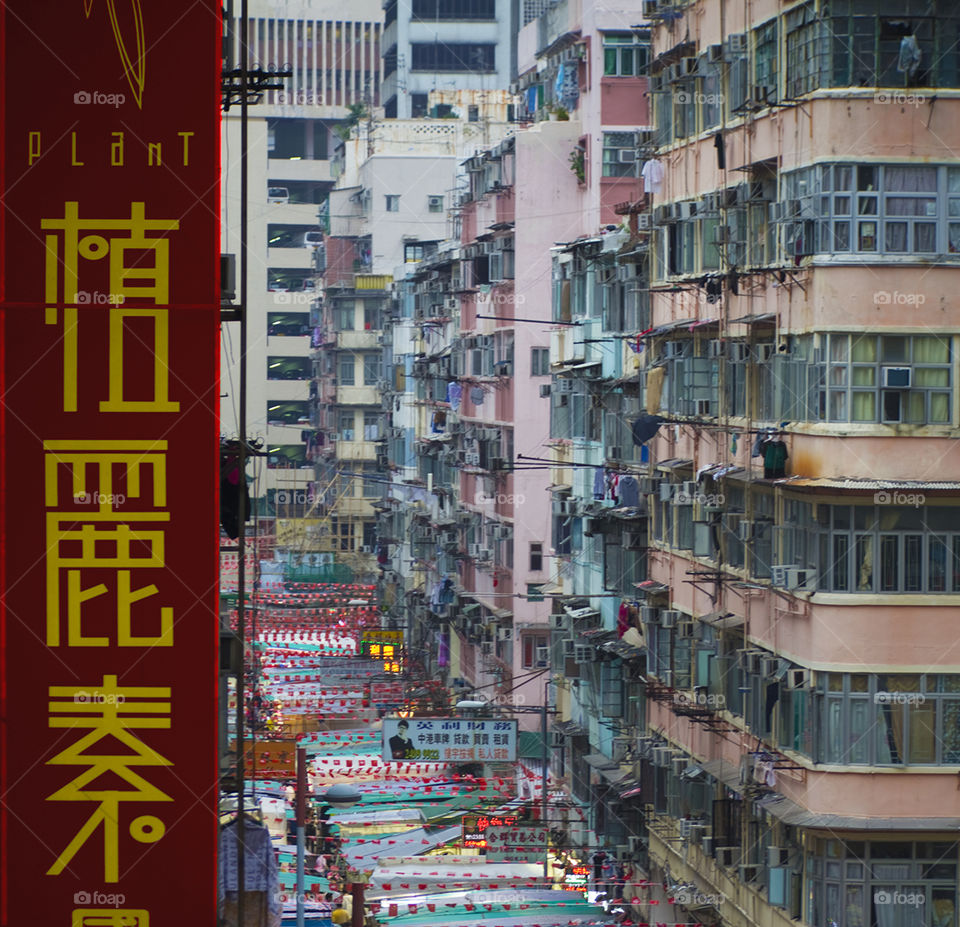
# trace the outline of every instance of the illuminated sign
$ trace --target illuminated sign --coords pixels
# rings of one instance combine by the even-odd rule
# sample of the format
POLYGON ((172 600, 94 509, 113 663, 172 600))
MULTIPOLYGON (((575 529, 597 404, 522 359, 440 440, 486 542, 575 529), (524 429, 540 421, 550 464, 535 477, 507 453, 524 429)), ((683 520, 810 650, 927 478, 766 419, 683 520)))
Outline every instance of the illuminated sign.
POLYGON ((214 922, 216 892, 218 483, 220 3, 189 0, 59 3, 7 0, 2 9, 4 239, 0 259, 0 371, 2 395, 2 629, 2 872, 4 924, 169 924, 214 922), (180 871, 189 856, 192 871, 174 893, 158 888, 157 873, 180 871))
POLYGON ((403 667, 402 658, 402 653, 404 638, 402 630, 381 630, 373 629, 363 631, 360 644, 360 654, 373 659, 383 661, 385 672, 400 673, 403 667))
POLYGON ((548 829, 541 826, 520 824, 511 826, 499 826, 491 825, 486 829, 487 859, 491 861, 526 862, 535 862, 543 860, 548 848, 548 829))
POLYGON ((462 838, 463 846, 469 848, 487 848, 486 831, 491 827, 514 826, 518 820, 516 816, 465 814, 462 818, 462 838))

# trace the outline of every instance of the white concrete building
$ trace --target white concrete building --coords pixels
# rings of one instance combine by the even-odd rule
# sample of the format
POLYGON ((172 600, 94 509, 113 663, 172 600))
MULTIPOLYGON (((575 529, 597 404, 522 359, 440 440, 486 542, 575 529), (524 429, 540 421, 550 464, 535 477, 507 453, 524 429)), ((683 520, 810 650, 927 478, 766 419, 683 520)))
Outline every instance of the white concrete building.
MULTIPOLYGON (((261 102, 249 108, 247 160, 248 182, 248 254, 247 437, 262 439, 269 456, 250 467, 257 480, 251 494, 260 498, 277 488, 304 489, 313 476, 306 437, 314 429, 310 407, 311 377, 311 335, 317 319, 314 279, 320 252, 313 247, 325 225, 327 195, 334 182, 330 159, 336 139, 334 130, 350 113, 350 104, 362 104, 374 114, 380 98, 382 13, 377 0, 354 0, 347 7, 332 0, 250 0, 249 21, 249 69, 292 70, 283 90, 266 92, 261 102)), ((222 143, 222 252, 240 254, 240 107, 225 112, 222 143)), ((236 322, 223 326, 221 429, 226 436, 239 434, 239 328, 236 322)), ((240 31, 236 21, 226 37, 233 67, 239 66, 240 31)))

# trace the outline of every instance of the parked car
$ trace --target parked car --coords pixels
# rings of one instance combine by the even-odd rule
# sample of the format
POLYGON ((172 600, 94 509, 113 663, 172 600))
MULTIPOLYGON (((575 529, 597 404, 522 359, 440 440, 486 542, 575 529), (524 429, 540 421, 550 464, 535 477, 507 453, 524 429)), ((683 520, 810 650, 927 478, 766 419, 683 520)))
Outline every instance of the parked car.
POLYGON ((289 193, 287 188, 283 187, 268 187, 267 200, 268 204, 272 203, 281 204, 287 204, 289 201, 289 193))

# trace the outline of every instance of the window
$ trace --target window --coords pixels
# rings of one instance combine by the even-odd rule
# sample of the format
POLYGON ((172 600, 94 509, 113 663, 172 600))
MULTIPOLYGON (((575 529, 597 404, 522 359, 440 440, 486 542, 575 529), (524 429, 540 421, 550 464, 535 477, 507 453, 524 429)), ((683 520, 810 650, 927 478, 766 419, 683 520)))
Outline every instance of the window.
POLYGON ((411 114, 412 118, 418 118, 425 117, 427 113, 429 97, 427 93, 413 93, 411 96, 411 114))
POLYGON ((529 544, 529 568, 530 572, 539 572, 543 570, 543 544, 538 542, 529 544))
POLYGON ((549 353, 549 348, 543 347, 533 347, 531 350, 531 376, 546 376, 550 374, 549 353))
POLYGON ((468 105, 468 121, 474 123, 479 121, 479 106, 475 105, 468 105))
POLYGON ((311 360, 306 357, 295 357, 267 356, 267 378, 271 380, 308 380, 312 377, 311 360))
POLYGON ((785 18, 786 42, 786 98, 794 98, 810 92, 821 85, 821 71, 825 71, 825 56, 823 49, 826 42, 823 26, 817 17, 813 2, 791 11, 785 18))
POLYGON ((923 335, 899 336, 830 334, 827 358, 826 401, 827 419, 832 421, 875 422, 930 424, 947 424, 951 421, 952 403, 952 365, 950 336, 923 335))
POLYGON ((632 33, 603 33, 604 76, 639 76, 645 74, 649 65, 650 35, 649 30, 642 30, 632 33))
POLYGON ((382 329, 382 313, 379 306, 366 304, 364 307, 364 330, 369 331, 376 331, 382 329))
POLYGON ((339 363, 338 382, 338 386, 351 386, 355 385, 355 360, 353 355, 346 354, 341 356, 339 363))
POLYGON ((430 21, 456 20, 463 21, 494 21, 496 17, 496 0, 412 0, 412 16, 413 20, 430 21))
POLYGON ((295 445, 272 445, 267 448, 267 466, 271 469, 295 468, 313 466, 306 460, 306 445, 302 444, 295 445))
POLYGON ((375 386, 381 378, 382 364, 382 357, 378 354, 367 353, 363 355, 363 384, 369 386, 375 386))
POLYGON ((337 331, 352 331, 355 327, 355 312, 353 304, 338 306, 334 312, 334 320, 337 331))
POLYGON ((400 199, 400 195, 385 195, 385 202, 386 200, 385 208, 387 212, 399 212, 400 199))
POLYGON ((364 441, 375 441, 379 439, 380 435, 380 413, 376 412, 364 412, 364 441))
POLYGON ((778 72, 778 59, 777 55, 778 39, 777 20, 774 19, 758 28, 755 32, 754 83, 763 102, 775 102, 777 98, 778 72))
POLYGON ((375 470, 365 467, 363 472, 364 474, 362 481, 362 495, 366 498, 374 498, 382 495, 384 486, 382 479, 375 470))
POLYGON ((532 668, 549 665, 549 654, 544 655, 549 649, 549 637, 545 635, 526 634, 522 638, 522 668, 532 668))
POLYGON ((350 411, 340 411, 338 418, 338 432, 341 441, 347 441, 351 442, 355 440, 355 432, 354 428, 355 422, 355 417, 354 413, 351 409, 350 411))
POLYGON ((444 210, 444 199, 443 195, 430 195, 428 198, 428 211, 431 213, 442 213, 444 210))
POLYGON ((607 177, 637 177, 637 168, 636 145, 634 133, 630 132, 610 132, 603 135, 603 152, 602 157, 603 167, 602 176, 607 177))
POLYGON ((302 336, 310 333, 309 312, 270 312, 267 316, 268 336, 302 336))
POLYGON ((421 244, 404 244, 404 259, 405 263, 416 262, 422 261, 424 257, 424 246, 421 244))
POLYGON ((308 424, 310 420, 310 403, 306 401, 283 401, 267 400, 267 423, 273 425, 287 425, 308 424))
POLYGON ((435 72, 445 71, 456 72, 494 72, 496 44, 440 43, 413 43, 411 47, 411 70, 435 72))

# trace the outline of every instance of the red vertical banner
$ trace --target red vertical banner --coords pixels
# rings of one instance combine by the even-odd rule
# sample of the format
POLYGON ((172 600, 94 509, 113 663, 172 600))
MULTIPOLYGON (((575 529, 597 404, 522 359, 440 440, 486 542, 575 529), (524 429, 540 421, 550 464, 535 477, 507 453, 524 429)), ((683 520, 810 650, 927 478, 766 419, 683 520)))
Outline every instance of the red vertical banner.
POLYGON ((168 927, 216 922, 217 686, 219 202, 220 4, 207 0, 71 0, 59 3, 7 0, 2 9, 3 215, 0 279, 2 414, 2 741, 0 745, 2 869, 0 923, 9 927, 105 925, 168 927))

